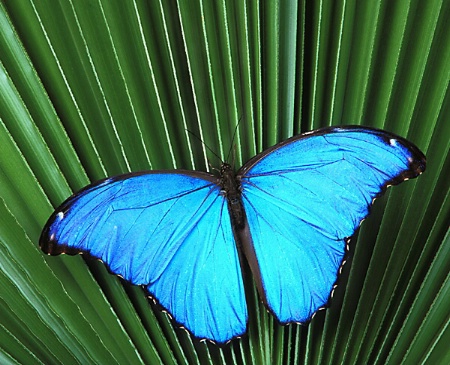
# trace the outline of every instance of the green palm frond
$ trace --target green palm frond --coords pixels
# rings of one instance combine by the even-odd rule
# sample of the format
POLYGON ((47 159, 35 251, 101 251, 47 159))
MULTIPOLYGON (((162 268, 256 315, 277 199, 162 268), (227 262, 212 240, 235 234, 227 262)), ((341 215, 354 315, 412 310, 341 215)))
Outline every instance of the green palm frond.
POLYGON ((400 2, 382 1, 303 1, 269 2, 247 1, 121 1, 117 0, 1 1, 0 11, 0 362, 6 364, 73 363, 90 364, 219 363, 428 364, 449 363, 450 268, 450 157, 450 38, 447 25, 450 14, 450 2, 440 0, 400 2), (294 134, 329 125, 360 124, 386 129, 412 140, 427 156, 427 170, 422 176, 390 191, 374 205, 372 215, 362 226, 357 241, 350 246, 350 264, 345 265, 329 309, 318 313, 308 326, 279 326, 259 302, 255 289, 251 295, 249 335, 222 348, 193 339, 183 330, 175 328, 166 314, 149 305, 143 291, 108 273, 103 264, 76 257, 47 257, 37 248, 41 230, 55 206, 91 181, 129 171, 182 168, 204 170, 221 163, 205 146, 224 160, 232 153, 237 167, 262 150, 294 134))

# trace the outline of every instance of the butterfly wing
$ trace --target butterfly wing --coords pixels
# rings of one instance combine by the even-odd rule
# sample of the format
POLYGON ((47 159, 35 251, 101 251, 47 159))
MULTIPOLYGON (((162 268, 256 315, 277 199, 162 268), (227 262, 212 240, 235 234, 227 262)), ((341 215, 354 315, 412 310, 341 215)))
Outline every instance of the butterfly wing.
POLYGON ((425 157, 417 148, 402 138, 379 130, 365 128, 348 127, 344 128, 329 128, 294 137, 275 146, 252 159, 237 172, 242 184, 242 195, 248 223, 249 232, 242 234, 241 240, 264 301, 269 309, 281 323, 308 321, 316 311, 327 304, 345 254, 347 239, 353 235, 362 221, 369 213, 369 209, 374 199, 382 193, 388 185, 396 184, 406 179, 415 177, 425 170, 425 157))
POLYGON ((49 254, 67 253, 72 254, 83 252, 102 260, 112 272, 135 284, 145 285, 151 296, 170 313, 175 320, 197 337, 223 343, 246 332, 247 312, 240 265, 225 199, 221 194, 215 177, 205 173, 183 172, 174 173, 150 172, 139 174, 130 174, 108 179, 89 186, 63 203, 50 218, 42 234, 40 242, 42 249, 49 254))

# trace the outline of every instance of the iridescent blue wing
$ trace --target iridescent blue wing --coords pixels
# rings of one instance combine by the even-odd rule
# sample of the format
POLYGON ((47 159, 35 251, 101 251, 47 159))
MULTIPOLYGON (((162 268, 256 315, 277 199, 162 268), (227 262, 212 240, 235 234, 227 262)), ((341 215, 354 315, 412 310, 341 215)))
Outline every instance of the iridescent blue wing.
POLYGON ((374 199, 382 193, 386 187, 416 176, 425 170, 425 157, 416 147, 402 138, 380 130, 352 127, 329 128, 294 137, 271 148, 249 161, 237 174, 242 183, 242 195, 248 223, 247 232, 241 232, 241 240, 264 301, 269 309, 281 323, 308 321, 317 310, 327 304, 346 252, 346 240, 353 235, 362 221, 369 213, 369 209, 374 199))
POLYGON ((67 253, 72 254, 83 252, 102 260, 112 272, 135 284, 144 285, 152 297, 169 312, 174 319, 197 337, 223 343, 246 332, 247 310, 239 260, 225 198, 220 193, 220 188, 216 183, 218 179, 206 173, 186 172, 156 172, 125 175, 108 179, 89 186, 63 203, 50 218, 42 234, 40 242, 43 251, 52 254, 67 253))

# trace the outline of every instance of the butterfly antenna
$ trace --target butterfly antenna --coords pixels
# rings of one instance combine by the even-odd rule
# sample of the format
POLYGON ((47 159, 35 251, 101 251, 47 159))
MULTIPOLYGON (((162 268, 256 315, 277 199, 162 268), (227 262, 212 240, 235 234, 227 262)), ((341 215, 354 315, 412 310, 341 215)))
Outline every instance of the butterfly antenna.
POLYGON ((234 165, 234 160, 236 151, 235 150, 236 146, 234 145, 234 141, 237 133, 240 122, 242 119, 242 117, 241 117, 236 125, 234 130, 232 139, 230 149, 228 153, 226 161, 229 161, 230 155, 232 150, 234 150, 233 153, 233 167, 234 165))
POLYGON ((236 149, 237 147, 234 143, 233 148, 232 163, 231 165, 234 169, 235 164, 236 154, 236 149))
MULTIPOLYGON (((219 160, 223 163, 222 159, 206 144, 203 140, 194 133, 189 130, 186 129, 186 131, 196 138, 199 141, 205 146, 207 150, 211 153, 219 160)), ((211 165, 208 160, 208 162, 211 168, 211 165)))

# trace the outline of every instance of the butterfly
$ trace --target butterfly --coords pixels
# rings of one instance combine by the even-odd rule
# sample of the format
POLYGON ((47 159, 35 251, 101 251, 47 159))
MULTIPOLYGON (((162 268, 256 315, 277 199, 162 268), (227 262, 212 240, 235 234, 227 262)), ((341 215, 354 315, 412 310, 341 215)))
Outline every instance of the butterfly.
POLYGON ((45 253, 53 255, 85 253, 104 262, 111 272, 134 284, 144 286, 149 296, 168 312, 178 325, 185 328, 196 337, 222 344, 246 333, 248 314, 240 260, 245 257, 251 269, 262 301, 281 324, 308 322, 317 311, 327 305, 345 256, 347 243, 367 215, 375 198, 381 195, 387 187, 417 176, 425 171, 426 161, 424 154, 415 146, 403 138, 382 130, 355 126, 324 128, 290 138, 253 157, 235 173, 228 163, 222 163, 219 176, 204 172, 183 170, 137 172, 108 178, 91 184, 69 198, 51 215, 40 236, 40 246, 45 253))

